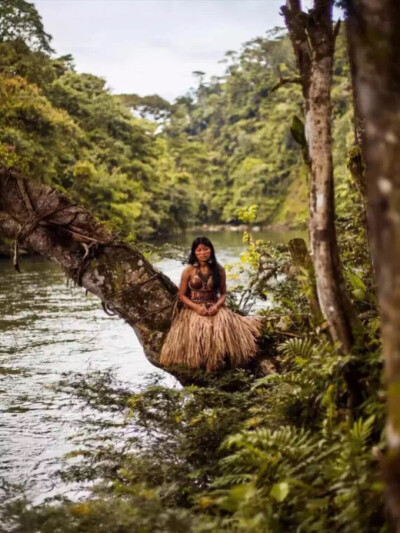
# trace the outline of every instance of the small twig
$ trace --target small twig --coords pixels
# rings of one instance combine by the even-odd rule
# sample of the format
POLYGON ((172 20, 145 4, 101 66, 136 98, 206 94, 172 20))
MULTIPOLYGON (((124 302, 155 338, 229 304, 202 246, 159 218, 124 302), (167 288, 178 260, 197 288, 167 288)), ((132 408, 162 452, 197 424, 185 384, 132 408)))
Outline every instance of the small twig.
MULTIPOLYGON (((101 244, 103 242, 99 240, 88 236, 83 233, 80 232, 75 230, 70 230, 66 228, 61 225, 56 224, 60 230, 62 230, 74 235, 78 236, 84 239, 86 239, 92 242, 93 243, 97 243, 101 244)), ((55 224, 54 221, 53 224, 55 224)))
POLYGON ((14 244, 13 264, 15 270, 19 273, 21 273, 19 266, 19 255, 18 240, 16 237, 14 244))
POLYGON ((272 92, 274 92, 279 88, 287 84, 302 84, 302 78, 299 76, 298 76, 290 78, 280 77, 280 81, 276 84, 269 90, 272 92))
POLYGON ((82 263, 84 262, 89 254, 91 246, 94 244, 92 243, 89 245, 85 244, 87 243, 82 243, 82 247, 83 247, 85 251, 84 255, 82 259, 82 263))
POLYGON ((77 285, 82 286, 82 278, 84 270, 85 264, 89 261, 88 257, 92 248, 96 243, 92 242, 88 245, 85 243, 80 243, 82 246, 84 250, 84 254, 76 270, 75 280, 74 280, 77 285))
POLYGON ((288 332, 285 332, 278 330, 279 335, 284 335, 298 338, 302 338, 302 336, 300 335, 288 332))

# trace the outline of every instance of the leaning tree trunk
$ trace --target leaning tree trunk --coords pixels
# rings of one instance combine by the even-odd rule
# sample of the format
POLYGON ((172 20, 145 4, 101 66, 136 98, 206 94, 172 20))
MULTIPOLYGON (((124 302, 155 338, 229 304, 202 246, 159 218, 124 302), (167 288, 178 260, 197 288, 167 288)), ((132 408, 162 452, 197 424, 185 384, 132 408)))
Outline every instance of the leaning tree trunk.
POLYGON ((308 13, 302 12, 300 0, 289 0, 282 10, 297 60, 305 104, 305 128, 311 168, 310 191, 310 237, 317 283, 318 297, 322 311, 328 323, 332 339, 340 344, 345 353, 349 353, 360 332, 360 325, 347 295, 339 257, 334 219, 334 193, 331 124, 331 92, 333 62, 335 41, 338 27, 334 29, 332 25, 332 0, 315 0, 313 9, 308 13))
POLYGON ((355 0, 348 3, 348 13, 352 34, 352 54, 356 63, 356 76, 355 80, 357 95, 365 122, 365 158, 368 201, 367 205, 370 234, 382 320, 382 335, 387 387, 388 407, 386 428, 389 450, 384 469, 387 481, 387 504, 395 523, 396 531, 400 532, 400 64, 399 60, 400 46, 400 2, 393 0, 355 0))
MULTIPOLYGON (((27 180, 15 171, 0 166, 0 234, 14 240, 14 266, 19 270, 18 247, 20 243, 60 266, 67 276, 99 298, 106 313, 120 316, 133 328, 143 347, 145 355, 153 365, 163 368, 173 375, 183 384, 208 384, 207 377, 195 369, 178 366, 165 368, 159 363, 160 352, 178 303, 178 289, 170 279, 152 266, 138 250, 119 240, 107 230, 106 226, 98 221, 82 207, 72 203, 67 197, 51 187, 27 180)), ((254 371, 263 374, 268 373, 276 366, 265 351, 266 346, 260 346, 259 354, 247 365, 254 371)))
POLYGON ((74 204, 65 196, 49 186, 36 184, 21 177, 14 171, 3 168, 0 172, 0 233, 15 239, 14 264, 18 269, 18 244, 21 243, 59 265, 70 278, 83 287, 100 298, 106 312, 118 315, 133 327, 144 349, 145 354, 152 364, 159 366, 159 354, 165 334, 170 326, 172 313, 176 300, 177 288, 167 277, 157 270, 135 249, 122 242, 118 242, 108 230, 84 209, 74 204))

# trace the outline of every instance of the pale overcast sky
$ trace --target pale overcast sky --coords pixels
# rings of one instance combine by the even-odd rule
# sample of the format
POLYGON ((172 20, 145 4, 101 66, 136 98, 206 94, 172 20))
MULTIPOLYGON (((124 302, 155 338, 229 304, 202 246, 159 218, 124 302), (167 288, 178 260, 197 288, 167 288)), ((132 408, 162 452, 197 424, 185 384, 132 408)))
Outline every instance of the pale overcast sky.
POLYGON ((70 53, 74 56, 77 71, 92 73, 105 78, 109 87, 115 93, 136 93, 142 95, 157 93, 170 100, 185 93, 194 84, 193 71, 198 70, 206 72, 208 76, 222 74, 224 66, 218 62, 227 50, 239 50, 242 43, 255 37, 265 35, 266 31, 276 26, 283 26, 283 20, 279 13, 280 7, 286 0, 32 0, 43 18, 45 30, 53 36, 52 44, 58 55, 70 53))

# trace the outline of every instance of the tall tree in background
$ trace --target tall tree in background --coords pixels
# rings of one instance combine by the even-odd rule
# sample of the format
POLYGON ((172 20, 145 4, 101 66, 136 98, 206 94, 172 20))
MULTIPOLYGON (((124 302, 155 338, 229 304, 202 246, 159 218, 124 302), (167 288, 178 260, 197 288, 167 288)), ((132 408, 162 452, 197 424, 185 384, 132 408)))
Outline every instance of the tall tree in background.
POLYGON ((315 268, 318 293, 322 312, 327 320, 333 341, 340 343, 345 352, 349 353, 355 341, 358 328, 357 318, 347 295, 339 257, 334 219, 334 193, 331 120, 331 94, 333 59, 338 26, 334 27, 332 21, 333 0, 315 0, 313 9, 306 13, 302 11, 301 0, 288 0, 287 5, 281 8, 287 26, 300 73, 302 90, 305 103, 305 127, 311 168, 310 191, 310 238, 315 268))
POLYGON ((351 21, 346 20, 346 33, 348 45, 348 52, 352 84, 354 119, 354 149, 349 152, 348 157, 348 167, 359 191, 361 195, 364 207, 367 201, 367 194, 364 167, 365 123, 361 112, 359 99, 357 94, 355 81, 357 76, 357 71, 356 62, 354 56, 354 47, 353 40, 355 37, 352 27, 351 21))
POLYGON ((355 89, 365 123, 364 134, 369 227, 382 320, 382 336, 388 394, 387 435, 389 452, 386 460, 387 504, 395 523, 396 531, 400 531, 400 64, 399 60, 400 44, 400 3, 393 0, 353 0, 347 2, 349 25, 352 34, 351 45, 356 70, 355 89))
POLYGON ((24 0, 0 0, 0 42, 9 41, 20 39, 29 45, 31 49, 50 53, 53 51, 50 45, 51 36, 45 32, 41 17, 33 4, 24 0))

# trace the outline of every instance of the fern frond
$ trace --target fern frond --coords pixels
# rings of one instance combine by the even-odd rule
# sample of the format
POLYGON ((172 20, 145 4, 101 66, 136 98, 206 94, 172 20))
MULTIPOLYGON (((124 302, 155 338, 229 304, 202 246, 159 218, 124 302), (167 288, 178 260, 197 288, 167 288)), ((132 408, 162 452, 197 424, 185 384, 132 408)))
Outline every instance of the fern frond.
POLYGON ((278 347, 278 352, 282 353, 286 357, 294 360, 297 358, 305 359, 309 359, 312 357, 314 350, 314 345, 311 339, 307 338, 291 338, 286 341, 279 346, 278 347))

